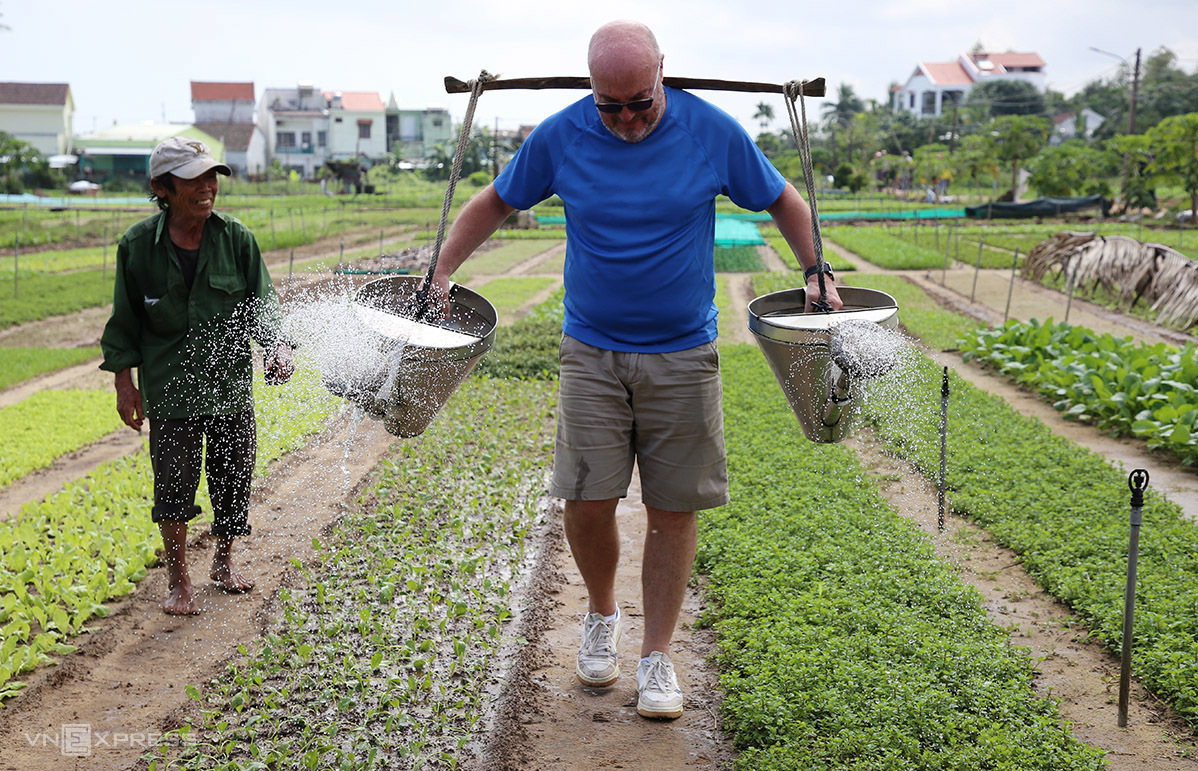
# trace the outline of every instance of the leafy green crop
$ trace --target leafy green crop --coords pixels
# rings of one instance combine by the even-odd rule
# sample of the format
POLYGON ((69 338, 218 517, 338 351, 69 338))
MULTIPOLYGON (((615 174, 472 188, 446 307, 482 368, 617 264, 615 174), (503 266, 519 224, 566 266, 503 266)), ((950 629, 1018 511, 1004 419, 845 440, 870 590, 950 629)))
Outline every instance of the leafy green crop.
POLYGON ((477 374, 508 378, 528 378, 537 379, 556 378, 559 371, 559 349, 562 333, 564 289, 560 289, 549 298, 532 309, 530 313, 510 326, 498 331, 493 347, 483 358, 475 370, 477 374))
MULTIPOLYGON (((43 501, 26 504, 15 518, 0 523, 0 702, 17 694, 24 684, 10 678, 40 665, 56 663, 50 653, 65 655, 75 650, 63 640, 80 633, 88 619, 108 615, 105 601, 128 594, 158 560, 155 551, 161 540, 151 518, 153 476, 147 452, 142 451, 103 464, 85 477, 68 483, 62 490, 43 501)), ((264 474, 269 461, 300 444, 305 436, 321 428, 339 400, 315 392, 317 378, 301 369, 287 386, 266 388, 257 376, 255 388, 259 440, 258 475, 264 474)), ((88 405, 88 411, 115 414, 113 393, 95 392, 103 397, 98 405, 88 405)), ((210 510, 205 484, 202 480, 197 503, 210 510)), ((87 416, 60 406, 60 411, 78 421, 87 416)), ((76 393, 71 406, 86 405, 76 393)), ((0 427, 0 443, 8 434, 0 427)))
POLYGON ((539 524, 552 447, 554 383, 475 378, 465 383, 424 435, 396 445, 395 456, 384 463, 376 483, 328 539, 313 544, 318 554, 306 564, 295 561, 301 576, 278 596, 279 622, 253 650, 242 645, 243 658, 206 686, 187 686, 188 694, 201 704, 202 722, 171 733, 186 739, 182 758, 174 758, 171 744, 164 743, 150 767, 191 768, 454 768, 465 743, 478 737, 500 646, 513 643, 504 626, 513 616, 513 589, 526 565, 525 536, 539 524))
POLYGON ((551 276, 511 276, 498 278, 488 282, 479 290, 495 307, 501 323, 516 312, 525 303, 554 284, 557 280, 551 276))
POLYGON ((890 269, 921 269, 942 267, 945 263, 945 253, 912 244, 888 234, 882 228, 862 227, 837 227, 824 229, 823 234, 836 244, 846 248, 878 266, 890 269))
POLYGON ((846 448, 803 441, 768 368, 756 350, 743 345, 724 351, 725 411, 732 504, 701 514, 700 568, 707 573, 712 608, 704 618, 717 632, 726 728, 742 752, 734 767, 751 770, 948 768, 1093 769, 1104 767, 1100 751, 1074 740, 1050 702, 1033 694, 1031 663, 987 617, 977 592, 960 581, 952 568, 937 559, 927 538, 891 509, 846 448))
MULTIPOLYGON (((1127 557, 1129 496, 1126 471, 1112 467, 1105 459, 1055 434, 1039 420, 1020 415, 999 397, 989 396, 953 374, 948 424, 948 484, 951 509, 975 520, 1016 553, 1028 572, 1051 594, 1071 606, 1100 639, 1117 652, 1120 645, 1127 557)), ((1152 691, 1170 703, 1198 729, 1198 525, 1182 516, 1180 510, 1150 489, 1146 501, 1140 545, 1133 671, 1152 691)), ((925 360, 903 383, 874 392, 866 411, 892 449, 910 460, 932 480, 939 472, 938 444, 941 370, 925 360)))
POLYGON ((26 273, 23 268, 14 288, 14 278, 9 274, 0 279, 0 297, 5 298, 0 304, 0 329, 57 315, 69 313, 86 308, 106 305, 112 303, 114 274, 111 270, 104 276, 102 270, 86 270, 72 273, 52 274, 26 273))
POLYGON ((34 470, 47 467, 58 458, 121 428, 123 424, 116 411, 114 391, 41 390, 17 403, 0 408, 0 489, 34 470))
MULTIPOLYGON (((770 245, 777 253, 791 270, 798 270, 798 262, 789 244, 776 228, 762 228, 762 235, 770 245)), ((852 271, 856 269, 855 265, 845 259, 838 253, 824 244, 823 259, 830 264, 835 272, 839 273, 852 271)))
POLYGON ((756 247, 751 245, 717 246, 714 252, 715 272, 752 272, 762 270, 764 267, 756 251, 756 247))
POLYGON ((0 347, 0 389, 4 389, 47 372, 51 372, 100 357, 100 349, 96 345, 78 348, 0 347))
POLYGON ((1181 349, 1165 344, 1145 345, 1128 337, 1120 339, 1063 323, 1053 324, 1051 318, 1043 324, 1034 319, 1025 323, 1012 320, 1000 329, 978 329, 960 343, 965 357, 994 368, 1049 399, 1065 417, 1087 422, 1118 435, 1134 435, 1146 440, 1150 449, 1166 449, 1176 454, 1186 466, 1198 463, 1198 355, 1192 343, 1181 349))

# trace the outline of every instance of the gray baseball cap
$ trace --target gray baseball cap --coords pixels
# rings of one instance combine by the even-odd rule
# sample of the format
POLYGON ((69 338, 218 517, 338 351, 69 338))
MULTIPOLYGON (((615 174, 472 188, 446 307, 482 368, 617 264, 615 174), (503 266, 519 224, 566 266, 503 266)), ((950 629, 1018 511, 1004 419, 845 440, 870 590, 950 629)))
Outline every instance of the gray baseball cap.
POLYGON ((195 179, 214 167, 219 173, 230 177, 232 173, 230 167, 217 161, 204 143, 196 139, 183 136, 175 136, 162 141, 153 151, 150 158, 150 177, 154 178, 169 173, 182 179, 195 179))

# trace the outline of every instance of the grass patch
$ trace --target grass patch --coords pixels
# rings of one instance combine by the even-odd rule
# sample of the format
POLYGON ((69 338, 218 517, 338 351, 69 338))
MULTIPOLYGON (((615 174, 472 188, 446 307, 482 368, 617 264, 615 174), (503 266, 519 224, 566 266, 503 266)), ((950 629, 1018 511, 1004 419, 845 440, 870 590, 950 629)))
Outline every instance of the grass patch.
POLYGON ((560 369, 559 352, 564 314, 564 288, 560 288, 555 293, 532 309, 528 314, 497 334, 493 347, 481 360, 475 371, 479 375, 503 378, 530 379, 555 379, 560 369))
POLYGON ((541 240, 525 240, 502 243, 496 247, 471 258, 459 268, 458 272, 454 274, 453 280, 465 284, 472 276, 502 274, 519 264, 545 251, 551 247, 541 240))
MULTIPOLYGON (((762 228, 763 235, 767 242, 781 258, 788 268, 797 272, 799 264, 789 244, 776 228, 762 228)), ((823 258, 837 273, 855 271, 856 266, 843 257, 825 242, 823 252, 823 258)))

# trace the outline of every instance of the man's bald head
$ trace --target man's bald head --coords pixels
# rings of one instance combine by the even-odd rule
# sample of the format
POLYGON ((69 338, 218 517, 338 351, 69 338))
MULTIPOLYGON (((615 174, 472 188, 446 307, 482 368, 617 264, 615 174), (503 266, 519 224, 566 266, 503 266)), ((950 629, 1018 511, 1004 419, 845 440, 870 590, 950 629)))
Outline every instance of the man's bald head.
POLYGON ((656 69, 661 61, 661 53, 654 34, 647 26, 638 22, 626 20, 617 20, 604 25, 593 34, 588 48, 588 67, 593 77, 617 74, 623 74, 629 69, 656 69))

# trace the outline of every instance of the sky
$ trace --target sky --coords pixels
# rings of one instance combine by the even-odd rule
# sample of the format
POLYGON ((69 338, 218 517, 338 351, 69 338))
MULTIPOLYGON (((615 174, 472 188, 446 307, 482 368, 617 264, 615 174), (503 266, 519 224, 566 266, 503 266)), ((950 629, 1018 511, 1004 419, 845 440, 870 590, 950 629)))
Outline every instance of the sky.
MULTIPOLYGON (((1009 0, 999 3, 923 0, 743 3, 706 0, 610 0, 600 3, 457 0, 437 2, 214 0, 199 4, 157 0, 0 0, 0 73, 0 81, 69 83, 76 104, 75 131, 82 134, 117 123, 191 122, 190 81, 252 81, 259 99, 264 89, 311 81, 321 90, 378 91, 386 103, 392 93, 401 108, 447 107, 456 122, 465 115, 469 94, 445 94, 442 79, 448 74, 467 81, 484 69, 505 78, 586 74, 586 44, 595 28, 612 19, 633 18, 651 26, 665 55, 665 75, 779 83, 824 76, 831 92, 846 82, 864 99, 885 100, 891 82, 904 83, 920 61, 952 61, 979 42, 989 51, 1033 51, 1045 60, 1048 87, 1071 96, 1092 79, 1112 76, 1140 48, 1145 56, 1163 46, 1172 50, 1187 73, 1198 69, 1198 0, 1009 0)), ((479 98, 475 122, 506 130, 533 123, 585 94, 581 91, 523 91, 489 91, 479 98)), ((780 94, 700 92, 757 134, 756 105, 765 101, 774 111, 773 130, 786 127, 786 110, 780 94)), ((825 101, 808 100, 809 116, 825 101)))

